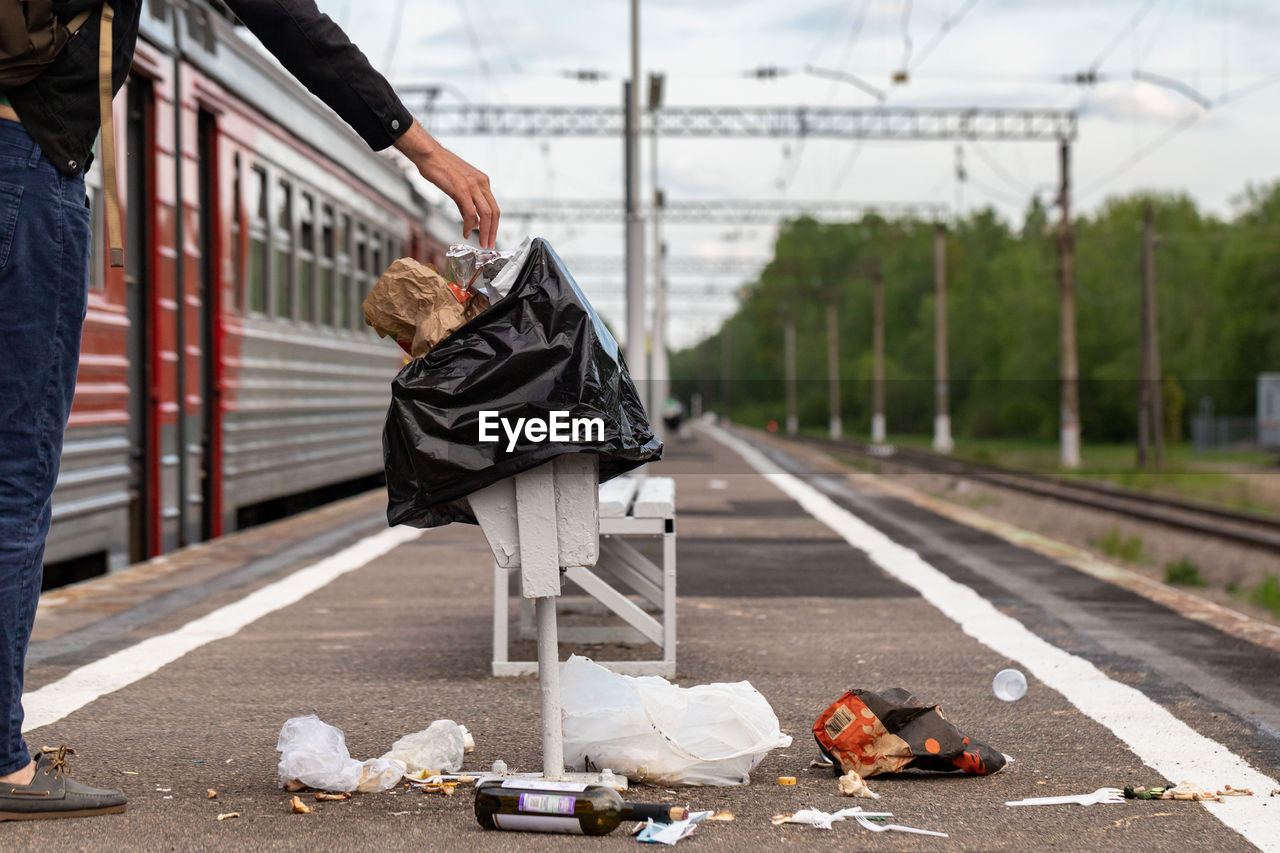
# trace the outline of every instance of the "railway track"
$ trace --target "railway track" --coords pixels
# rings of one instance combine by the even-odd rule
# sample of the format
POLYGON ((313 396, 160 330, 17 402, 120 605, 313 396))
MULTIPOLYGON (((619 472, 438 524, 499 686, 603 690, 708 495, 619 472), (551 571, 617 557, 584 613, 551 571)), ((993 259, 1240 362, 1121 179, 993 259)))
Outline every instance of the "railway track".
POLYGON ((1185 500, 1135 491, 1103 483, 1080 481, 951 457, 917 449, 891 446, 875 446, 803 435, 797 439, 804 443, 931 472, 963 477, 1021 492, 1073 504, 1107 511, 1128 517, 1227 540, 1280 554, 1280 520, 1255 513, 1235 511, 1185 500))

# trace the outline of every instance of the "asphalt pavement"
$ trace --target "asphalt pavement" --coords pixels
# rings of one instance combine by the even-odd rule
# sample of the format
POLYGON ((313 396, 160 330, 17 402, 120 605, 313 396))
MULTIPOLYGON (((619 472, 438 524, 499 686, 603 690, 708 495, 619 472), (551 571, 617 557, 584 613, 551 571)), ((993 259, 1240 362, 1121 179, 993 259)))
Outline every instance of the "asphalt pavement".
MULTIPOLYGON (((49 595, 40 611, 27 688, 29 694, 96 666, 94 684, 111 684, 117 659, 148 641, 173 660, 111 692, 82 697, 84 706, 27 733, 31 746, 71 744, 76 779, 126 789, 130 807, 122 816, 0 825, 0 849, 515 850, 620 848, 636 843, 622 833, 594 838, 491 832, 477 826, 467 789, 448 797, 401 789, 315 805, 313 814, 293 815, 276 783, 276 738, 286 718, 311 713, 343 729, 353 757, 381 756, 397 738, 446 717, 467 725, 477 744, 463 767, 479 772, 499 758, 518 771, 541 767, 537 681, 490 677, 492 622, 491 556, 478 527, 457 524, 426 532, 217 638, 173 652, 209 619, 253 597, 308 583, 307 567, 379 533, 384 497, 374 493, 49 595)), ((990 691, 993 674, 1020 662, 994 651, 901 578, 895 576, 707 432, 670 442, 666 459, 651 470, 677 478, 679 684, 748 680, 768 699, 794 744, 766 756, 744 788, 632 788, 628 798, 733 812, 735 821, 702 825, 681 848, 750 851, 791 844, 820 849, 913 850, 1115 850, 1177 848, 1250 851, 1255 846, 1199 803, 1162 801, 1014 809, 1005 800, 1167 781, 1109 727, 1033 676, 1022 700, 1002 703, 990 691), (951 722, 1015 759, 991 778, 912 772, 869 779, 880 801, 841 798, 831 772, 809 767, 817 752, 810 729, 819 712, 850 687, 906 687, 924 701, 940 703, 951 722), (867 831, 846 822, 830 830, 770 823, 770 817, 808 807, 833 811, 853 804, 893 812, 898 823, 949 833, 949 839, 867 831), (779 776, 797 776, 796 786, 778 785, 779 776)), ((1280 656, 1042 556, 877 491, 813 450, 751 436, 774 463, 985 599, 1040 639, 1089 663, 1273 780, 1280 771, 1275 708, 1280 706, 1280 656)), ((1266 807, 1280 840, 1280 797, 1256 790, 1266 807)), ((583 647, 571 650, 606 660, 627 655, 623 649, 583 647)))

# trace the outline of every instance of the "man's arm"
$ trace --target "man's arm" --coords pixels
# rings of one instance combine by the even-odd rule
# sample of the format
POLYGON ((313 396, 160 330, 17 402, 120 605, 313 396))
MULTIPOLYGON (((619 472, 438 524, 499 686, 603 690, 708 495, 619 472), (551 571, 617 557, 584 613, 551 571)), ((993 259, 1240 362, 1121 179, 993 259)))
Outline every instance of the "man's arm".
POLYGON ((376 151, 393 145, 412 161, 422 176, 445 192, 456 203, 463 220, 464 238, 478 227, 482 246, 493 247, 500 213, 489 186, 488 177, 440 145, 413 118, 388 83, 334 21, 317 9, 314 0, 226 0, 227 5, 262 43, 304 86, 329 106, 376 151))

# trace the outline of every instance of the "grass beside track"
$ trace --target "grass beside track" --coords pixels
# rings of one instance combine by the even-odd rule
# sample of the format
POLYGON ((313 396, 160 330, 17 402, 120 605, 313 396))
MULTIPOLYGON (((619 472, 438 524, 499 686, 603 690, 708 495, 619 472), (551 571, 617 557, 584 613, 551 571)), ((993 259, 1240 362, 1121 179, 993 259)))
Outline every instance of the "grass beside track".
MULTIPOLYGON (((1108 482, 1130 489, 1280 517, 1280 459, 1276 454, 1256 451, 1198 452, 1186 444, 1167 449, 1163 466, 1157 470, 1152 464, 1145 469, 1137 467, 1135 448, 1131 445, 1100 444, 1086 445, 1082 450, 1082 467, 1074 472, 1061 469, 1058 464, 1058 446, 1050 443, 1006 440, 977 440, 959 439, 953 455, 959 458, 1064 477, 1108 482)), ((891 443, 926 450, 931 448, 930 436, 890 436, 891 443)), ((866 436, 849 436, 852 440, 866 441, 866 436)))

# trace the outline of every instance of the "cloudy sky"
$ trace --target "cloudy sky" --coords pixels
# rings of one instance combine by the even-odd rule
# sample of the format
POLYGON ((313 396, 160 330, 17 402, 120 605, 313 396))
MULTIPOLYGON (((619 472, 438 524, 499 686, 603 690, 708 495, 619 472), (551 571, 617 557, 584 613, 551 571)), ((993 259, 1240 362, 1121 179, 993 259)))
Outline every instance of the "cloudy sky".
MULTIPOLYGON (((666 105, 875 106, 877 100, 858 86, 805 72, 810 67, 849 75, 885 93, 888 106, 1005 106, 1073 108, 1081 115, 1074 152, 1075 207, 1087 212, 1114 195, 1144 189, 1188 193, 1204 207, 1227 217, 1246 184, 1275 181, 1280 173, 1280 0, 701 0, 641 0, 641 74, 664 72, 666 105), (1087 88, 1060 80, 1092 68, 1099 82, 1087 88), (780 69, 776 79, 757 80, 746 73, 763 65, 780 69), (890 81, 895 70, 910 69, 906 86, 890 81)), ((339 22, 394 84, 439 84, 441 103, 547 105, 620 103, 622 81, 629 73, 629 4, 624 0, 320 0, 319 5, 339 22), (582 68, 603 73, 600 82, 582 83, 565 74, 582 68)), ((659 142, 660 179, 669 199, 756 199, 935 202, 966 210, 989 205, 1016 223, 1034 193, 1051 199, 1057 179, 1056 148, 1049 142, 966 144, 958 155, 954 143, 674 139, 659 142), (967 181, 956 181, 956 156, 963 158, 967 181)), ((500 205, 536 197, 619 199, 624 191, 620 139, 441 138, 442 142, 488 173, 500 205)), ((665 227, 672 267, 671 344, 679 347, 713 331, 733 303, 731 293, 771 251, 773 228, 709 224, 665 227), (737 258, 723 275, 692 268, 690 258, 737 258)), ((511 246, 527 235, 546 236, 569 262, 582 258, 577 278, 619 332, 625 328, 622 310, 622 223, 561 223, 506 219, 499 238, 511 246)), ((650 179, 647 141, 643 146, 645 187, 650 179)))

